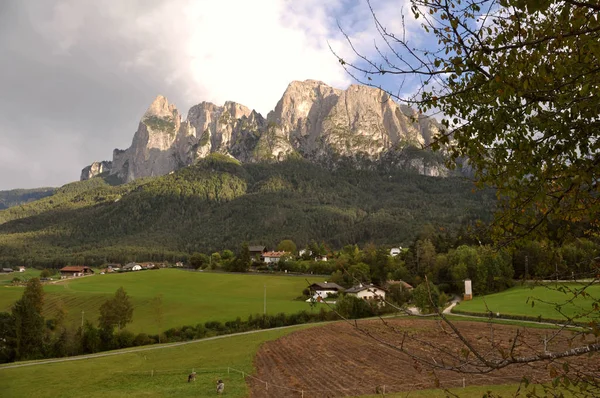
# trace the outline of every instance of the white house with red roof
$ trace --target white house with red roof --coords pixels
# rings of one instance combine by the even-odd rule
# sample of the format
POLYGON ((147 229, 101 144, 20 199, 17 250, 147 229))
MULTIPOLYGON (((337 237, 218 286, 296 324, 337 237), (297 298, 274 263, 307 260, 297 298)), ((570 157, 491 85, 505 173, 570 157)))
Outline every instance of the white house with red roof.
POLYGON ((264 263, 275 263, 279 262, 281 258, 289 256, 291 253, 283 251, 268 251, 263 253, 261 257, 264 263))

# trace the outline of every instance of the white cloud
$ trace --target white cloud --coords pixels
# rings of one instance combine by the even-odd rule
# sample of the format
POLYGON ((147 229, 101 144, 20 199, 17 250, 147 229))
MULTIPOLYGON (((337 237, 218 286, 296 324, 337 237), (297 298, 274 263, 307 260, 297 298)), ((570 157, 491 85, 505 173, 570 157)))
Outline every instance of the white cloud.
POLYGON ((294 2, 281 0, 263 0, 256 2, 228 0, 192 0, 118 2, 109 0, 91 2, 74 0, 64 0, 54 4, 51 20, 38 26, 56 48, 56 53, 68 57, 74 47, 91 45, 90 52, 103 45, 126 45, 132 51, 119 60, 118 65, 129 73, 146 73, 150 70, 163 78, 156 89, 163 85, 175 87, 181 108, 205 100, 221 103, 227 100, 233 100, 255 108, 264 114, 273 108, 287 85, 291 80, 317 79, 338 87, 345 87, 350 81, 329 50, 327 41, 336 42, 335 11, 342 11, 340 1, 324 3, 319 1, 294 2), (89 37, 94 37, 97 43, 90 42, 89 37))

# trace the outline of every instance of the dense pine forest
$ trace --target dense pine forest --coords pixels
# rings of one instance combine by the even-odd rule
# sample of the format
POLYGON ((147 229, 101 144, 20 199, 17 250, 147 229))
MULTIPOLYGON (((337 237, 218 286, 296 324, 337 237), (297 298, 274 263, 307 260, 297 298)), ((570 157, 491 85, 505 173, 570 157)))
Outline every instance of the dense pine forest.
POLYGON ((58 267, 67 264, 97 265, 106 262, 157 260, 174 261, 187 258, 191 253, 237 248, 244 242, 273 246, 283 239, 292 239, 301 247, 312 241, 323 242, 333 249, 349 244, 373 244, 409 245, 425 224, 442 231, 456 231, 480 220, 489 221, 495 202, 494 192, 475 190, 471 182, 463 178, 438 178, 387 170, 362 170, 341 166, 332 171, 299 159, 277 163, 243 164, 221 155, 212 155, 195 165, 166 176, 142 179, 121 186, 107 175, 65 185, 48 197, 0 211, 0 263, 12 266, 21 265, 58 267))

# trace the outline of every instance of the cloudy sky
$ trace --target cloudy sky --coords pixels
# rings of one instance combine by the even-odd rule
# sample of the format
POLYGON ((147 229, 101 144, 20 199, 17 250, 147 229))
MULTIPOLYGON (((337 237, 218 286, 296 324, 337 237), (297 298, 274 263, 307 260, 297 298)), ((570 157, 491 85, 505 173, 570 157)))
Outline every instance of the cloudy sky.
MULTIPOLYGON (((96 160, 111 160, 113 148, 128 148, 140 118, 157 94, 165 95, 185 116, 189 107, 204 100, 222 104, 226 99, 239 102, 266 115, 275 105, 291 80, 317 79, 339 88, 345 88, 352 82, 330 51, 328 43, 349 61, 353 59, 337 27, 338 22, 351 34, 357 46, 367 52, 372 50, 375 33, 368 7, 364 0, 126 0, 1 0, 0 5, 0 170, 0 190, 60 185, 79 179, 80 169, 96 160)), ((404 0, 371 0, 374 8, 391 29, 398 27, 404 0)))

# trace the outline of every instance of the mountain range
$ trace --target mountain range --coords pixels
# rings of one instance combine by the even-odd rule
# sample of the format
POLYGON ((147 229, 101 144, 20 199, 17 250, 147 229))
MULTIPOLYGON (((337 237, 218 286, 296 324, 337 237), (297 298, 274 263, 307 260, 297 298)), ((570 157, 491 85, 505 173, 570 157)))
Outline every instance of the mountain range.
POLYGON ((222 107, 206 101, 192 107, 184 120, 176 106, 160 95, 154 100, 141 119, 130 147, 124 150, 114 149, 112 161, 95 162, 81 170, 81 181, 106 172, 124 182, 130 182, 137 178, 164 175, 194 163, 212 153, 224 154, 244 163, 302 158, 328 166, 335 166, 341 161, 349 161, 360 167, 383 160, 387 165, 429 176, 447 176, 450 172, 444 167, 442 156, 420 148, 428 145, 434 136, 440 133, 441 127, 435 119, 423 116, 408 107, 398 105, 382 90, 360 85, 352 85, 346 90, 337 89, 315 80, 291 82, 273 110, 266 117, 244 105, 228 101, 222 107))

